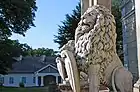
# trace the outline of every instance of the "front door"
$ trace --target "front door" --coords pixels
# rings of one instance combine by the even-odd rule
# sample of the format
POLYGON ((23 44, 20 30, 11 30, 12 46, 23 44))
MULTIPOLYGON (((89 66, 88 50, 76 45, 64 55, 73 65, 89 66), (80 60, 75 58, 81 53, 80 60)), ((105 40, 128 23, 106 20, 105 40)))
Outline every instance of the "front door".
POLYGON ((46 75, 48 76, 44 76, 44 86, 46 86, 50 84, 55 84, 56 82, 56 77, 52 75, 46 75))

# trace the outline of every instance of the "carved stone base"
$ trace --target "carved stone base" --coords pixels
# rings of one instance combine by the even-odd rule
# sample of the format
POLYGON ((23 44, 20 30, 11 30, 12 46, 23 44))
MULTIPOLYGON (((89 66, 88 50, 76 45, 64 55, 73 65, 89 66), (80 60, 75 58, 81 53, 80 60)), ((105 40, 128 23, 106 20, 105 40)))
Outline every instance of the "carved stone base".
MULTIPOLYGON (((59 88, 61 92, 73 92, 69 84, 59 84, 59 88)), ((89 91, 88 88, 89 90, 88 86, 81 86, 81 92, 89 92, 89 91)), ((109 92, 109 89, 103 86, 101 88, 100 86, 100 91, 98 92, 109 92)))
POLYGON ((140 78, 134 85, 133 92, 140 92, 140 78))
MULTIPOLYGON (((60 84, 59 87, 60 91, 65 92, 73 92, 70 86, 71 85, 66 84, 68 85, 62 84, 60 84)), ((81 88, 81 92, 88 92, 88 88, 84 87, 86 88, 81 88)))

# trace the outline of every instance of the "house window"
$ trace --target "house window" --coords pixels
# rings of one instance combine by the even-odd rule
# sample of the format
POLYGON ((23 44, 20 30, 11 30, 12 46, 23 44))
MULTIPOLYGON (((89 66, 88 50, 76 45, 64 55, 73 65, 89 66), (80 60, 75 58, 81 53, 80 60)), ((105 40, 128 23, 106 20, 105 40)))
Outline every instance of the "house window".
POLYGON ((26 83, 26 77, 22 77, 22 83, 26 83))
POLYGON ((3 85, 4 81, 4 77, 0 77, 0 83, 2 83, 3 85))
POLYGON ((36 80, 34 76, 33 78, 33 82, 34 84, 36 80))
POLYGON ((13 84, 14 83, 14 79, 15 78, 11 77, 9 79, 9 84, 13 84))

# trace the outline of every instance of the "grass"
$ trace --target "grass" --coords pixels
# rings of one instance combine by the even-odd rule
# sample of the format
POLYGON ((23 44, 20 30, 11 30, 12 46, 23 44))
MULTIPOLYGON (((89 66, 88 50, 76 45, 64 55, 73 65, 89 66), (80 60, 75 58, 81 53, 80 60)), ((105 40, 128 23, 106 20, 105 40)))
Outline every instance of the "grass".
POLYGON ((34 87, 26 88, 22 88, 8 87, 0 87, 0 92, 49 92, 48 89, 48 87, 34 87))

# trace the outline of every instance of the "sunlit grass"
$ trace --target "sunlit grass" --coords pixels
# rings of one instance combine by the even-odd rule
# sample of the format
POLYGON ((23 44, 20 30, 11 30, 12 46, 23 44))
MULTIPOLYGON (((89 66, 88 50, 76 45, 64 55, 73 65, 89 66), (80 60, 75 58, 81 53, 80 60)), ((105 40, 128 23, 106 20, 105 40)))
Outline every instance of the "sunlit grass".
POLYGON ((22 88, 8 87, 0 87, 0 92, 49 92, 48 89, 48 87, 34 87, 26 88, 22 88))

